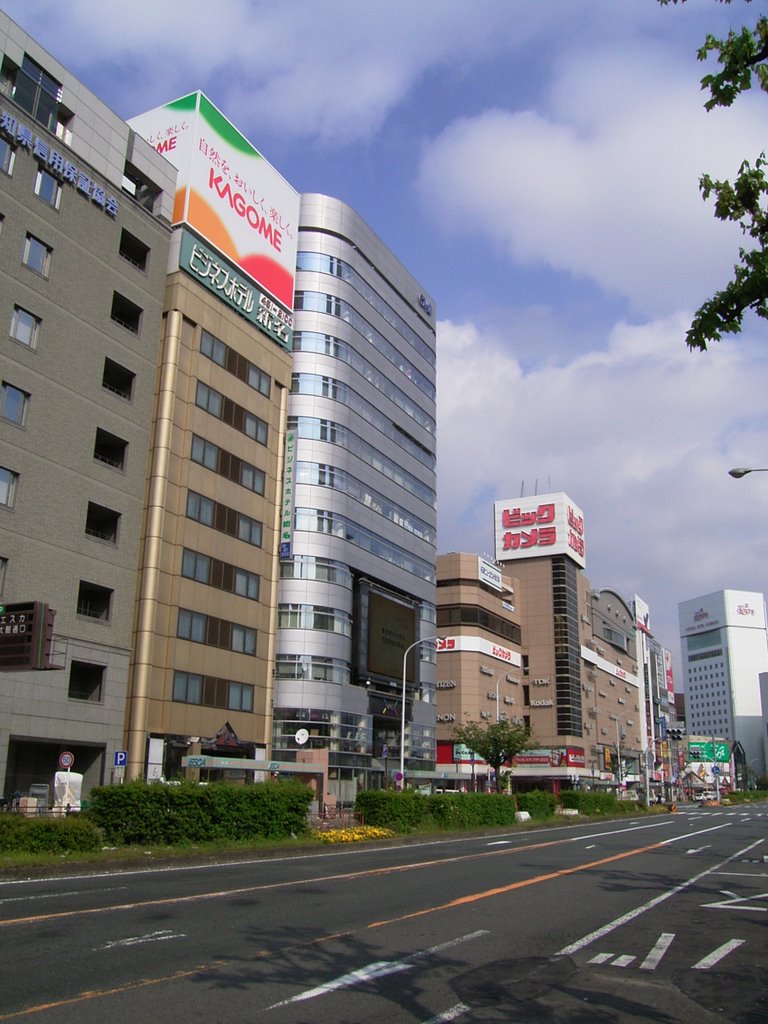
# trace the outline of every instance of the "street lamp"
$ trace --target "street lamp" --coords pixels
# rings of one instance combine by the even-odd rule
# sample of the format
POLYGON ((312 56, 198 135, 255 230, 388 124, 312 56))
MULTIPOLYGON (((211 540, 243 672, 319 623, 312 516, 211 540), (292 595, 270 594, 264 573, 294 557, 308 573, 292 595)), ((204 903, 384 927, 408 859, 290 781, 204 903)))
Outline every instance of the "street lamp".
POLYGON ((752 472, 768 472, 768 468, 752 468, 739 467, 728 470, 728 473, 734 478, 739 479, 752 472))
POLYGON ((407 658, 410 651, 424 643, 437 641, 438 637, 434 636, 419 639, 406 648, 403 655, 402 688, 401 726, 400 745, 400 775, 401 787, 405 790, 405 736, 406 714, 406 674, 407 658))

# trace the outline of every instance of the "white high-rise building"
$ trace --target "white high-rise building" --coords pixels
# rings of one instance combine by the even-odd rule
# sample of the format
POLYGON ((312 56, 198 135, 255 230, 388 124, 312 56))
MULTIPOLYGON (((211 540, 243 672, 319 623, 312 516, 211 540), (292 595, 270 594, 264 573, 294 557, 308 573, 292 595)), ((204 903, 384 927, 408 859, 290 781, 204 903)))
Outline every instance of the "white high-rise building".
POLYGON ((768 669, 768 649, 764 597, 761 593, 725 590, 682 602, 679 606, 679 617, 686 703, 687 730, 690 735, 719 737, 738 741, 744 749, 747 764, 759 773, 765 766, 762 733, 762 710, 760 694, 759 675, 768 669))

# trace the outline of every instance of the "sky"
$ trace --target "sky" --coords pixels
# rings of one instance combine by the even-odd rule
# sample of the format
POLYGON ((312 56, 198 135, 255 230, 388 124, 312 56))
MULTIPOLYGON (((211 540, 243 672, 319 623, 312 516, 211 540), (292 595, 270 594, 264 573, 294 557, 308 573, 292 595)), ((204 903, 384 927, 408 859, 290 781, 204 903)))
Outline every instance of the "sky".
POLYGON ((693 354, 684 338, 695 308, 730 279, 742 236, 717 220, 697 189, 701 173, 733 178, 744 158, 753 162, 764 145, 768 96, 753 89, 729 109, 706 113, 699 79, 715 66, 696 59, 707 33, 721 36, 765 13, 766 2, 691 0, 675 7, 648 0, 308 0, 131 1, 118 24, 115 5, 91 0, 0 0, 5 11, 124 119, 200 88, 299 192, 323 192, 351 204, 433 297, 438 317, 438 549, 493 555, 493 500, 563 491, 584 511, 590 583, 649 603, 653 633, 673 653, 680 688, 678 602, 723 589, 768 591, 768 473, 732 480, 731 466, 768 467, 768 328, 749 318, 740 335, 693 354))

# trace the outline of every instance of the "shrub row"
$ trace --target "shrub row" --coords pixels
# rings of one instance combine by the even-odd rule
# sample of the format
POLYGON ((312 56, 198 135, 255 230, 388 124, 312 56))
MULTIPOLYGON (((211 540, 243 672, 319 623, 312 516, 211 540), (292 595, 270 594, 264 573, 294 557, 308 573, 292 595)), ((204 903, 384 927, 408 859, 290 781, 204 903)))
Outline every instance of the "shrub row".
POLYGON ((514 799, 500 794, 441 794, 427 795, 412 791, 404 792, 377 790, 358 792, 354 810, 366 824, 389 828, 402 833, 425 827, 436 827, 446 829, 465 829, 511 825, 515 823, 515 810, 528 811, 532 818, 545 819, 555 814, 555 797, 549 793, 534 791, 518 795, 516 804, 514 799))
POLYGON ((727 799, 730 803, 745 802, 768 799, 768 791, 764 790, 750 790, 748 791, 733 791, 728 793, 727 799))
POLYGON ((111 845, 182 845, 205 842, 280 839, 307 833, 307 818, 312 792, 307 786, 293 782, 268 783, 242 787, 221 783, 203 787, 189 782, 173 785, 135 781, 123 785, 102 787, 90 791, 88 816, 102 831, 106 842, 111 845))
POLYGON ((30 854, 45 853, 64 854, 74 852, 89 852, 99 850, 102 844, 102 836, 95 824, 84 816, 76 815, 60 818, 27 818, 22 815, 5 813, 0 816, 0 851, 4 853, 25 853, 30 854))

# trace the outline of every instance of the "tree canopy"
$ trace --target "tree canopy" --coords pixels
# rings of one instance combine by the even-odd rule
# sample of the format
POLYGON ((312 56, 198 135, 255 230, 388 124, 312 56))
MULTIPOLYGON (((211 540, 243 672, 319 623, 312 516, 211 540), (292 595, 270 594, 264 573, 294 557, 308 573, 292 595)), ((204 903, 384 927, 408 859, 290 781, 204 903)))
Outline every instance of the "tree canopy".
POLYGON ((469 722, 454 728, 453 734, 456 741, 465 745, 484 761, 495 771, 497 792, 501 790, 501 768, 510 762, 517 754, 535 745, 526 727, 505 720, 485 725, 475 722, 469 722))
MULTIPOLYGON (((747 242, 739 248, 739 261, 735 264, 733 278, 697 309, 686 337, 688 347, 705 351, 710 342, 721 340, 722 334, 737 334, 741 331, 744 315, 750 310, 763 319, 768 319, 768 180, 766 176, 766 158, 764 150, 752 162, 744 159, 734 180, 716 180, 705 172, 698 183, 704 200, 714 199, 714 213, 716 218, 738 224, 747 242)), ((724 40, 708 34, 698 53, 699 61, 705 61, 714 54, 721 69, 703 76, 700 86, 710 94, 704 105, 710 111, 716 107, 730 107, 739 95, 756 85, 763 91, 768 92, 768 17, 760 15, 753 26, 730 31, 724 40)), ((662 5, 683 3, 687 0, 658 0, 662 5)), ((718 0, 729 5, 732 0, 718 0)))

